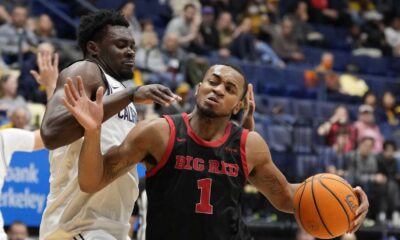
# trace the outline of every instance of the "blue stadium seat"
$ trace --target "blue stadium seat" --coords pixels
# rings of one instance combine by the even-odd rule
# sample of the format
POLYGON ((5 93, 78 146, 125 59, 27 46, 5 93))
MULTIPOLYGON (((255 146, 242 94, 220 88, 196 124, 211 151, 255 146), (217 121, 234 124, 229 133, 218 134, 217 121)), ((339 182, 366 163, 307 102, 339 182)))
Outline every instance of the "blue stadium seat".
POLYGON ((336 103, 328 102, 324 102, 320 101, 322 102, 317 102, 316 107, 316 116, 320 119, 325 120, 330 118, 334 112, 335 108, 339 105, 336 103))
POLYGON ((315 111, 316 107, 315 105, 315 101, 309 100, 294 100, 293 102, 292 100, 293 114, 300 120, 306 120, 304 121, 312 120, 315 116, 315 111))
POLYGON ((313 141, 313 137, 314 131, 312 127, 304 126, 294 126, 293 129, 293 139, 292 148, 294 152, 301 153, 311 153, 313 149, 314 142, 313 141))
POLYGON ((321 163, 320 163, 318 155, 314 154, 298 154, 296 157, 296 161, 295 166, 296 164, 296 170, 295 174, 296 174, 297 181, 302 181, 309 177, 318 173, 322 172, 321 163))
POLYGON ((280 152, 285 152, 289 150, 292 143, 291 129, 289 127, 278 125, 271 125, 267 127, 267 141, 271 149, 280 152))

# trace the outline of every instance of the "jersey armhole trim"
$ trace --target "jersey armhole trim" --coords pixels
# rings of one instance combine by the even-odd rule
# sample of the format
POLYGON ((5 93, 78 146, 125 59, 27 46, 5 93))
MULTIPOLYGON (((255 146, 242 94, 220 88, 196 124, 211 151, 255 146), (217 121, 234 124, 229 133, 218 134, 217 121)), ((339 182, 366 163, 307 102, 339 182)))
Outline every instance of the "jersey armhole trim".
POLYGON ((176 129, 173 121, 171 117, 166 115, 164 117, 168 123, 168 124, 170 128, 170 135, 166 151, 164 153, 161 160, 154 168, 150 170, 146 173, 146 177, 150 177, 155 175, 160 169, 164 167, 168 160, 173 149, 175 137, 176 135, 176 129))
POLYGON ((240 143, 240 150, 242 165, 244 172, 246 180, 247 180, 248 176, 248 170, 246 154, 246 144, 249 131, 250 130, 244 129, 242 131, 240 143))

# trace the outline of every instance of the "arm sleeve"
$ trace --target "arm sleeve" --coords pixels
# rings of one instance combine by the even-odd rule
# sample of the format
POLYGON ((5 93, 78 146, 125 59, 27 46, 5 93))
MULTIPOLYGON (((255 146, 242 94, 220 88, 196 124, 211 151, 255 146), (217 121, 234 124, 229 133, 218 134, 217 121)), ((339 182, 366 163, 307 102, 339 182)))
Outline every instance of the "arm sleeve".
POLYGON ((1 131, 0 132, 0 153, 4 159, 7 165, 9 165, 12 156, 14 152, 20 151, 29 152, 33 151, 34 145, 34 133, 26 130, 18 129, 6 129, 1 131))

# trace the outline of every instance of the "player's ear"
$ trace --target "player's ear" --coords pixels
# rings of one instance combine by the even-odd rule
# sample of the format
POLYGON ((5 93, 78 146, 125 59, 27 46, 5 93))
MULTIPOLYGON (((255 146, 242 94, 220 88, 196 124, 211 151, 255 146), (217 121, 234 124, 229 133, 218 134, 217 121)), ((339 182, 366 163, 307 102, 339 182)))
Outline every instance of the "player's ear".
POLYGON ((196 84, 195 92, 195 96, 197 96, 199 88, 200 87, 202 83, 200 82, 197 86, 196 84))
POLYGON ((241 109, 243 108, 244 104, 244 100, 242 100, 234 107, 233 111, 233 115, 234 115, 238 114, 241 109))
POLYGON ((87 44, 87 50, 89 55, 95 57, 98 55, 99 48, 97 44, 93 41, 88 41, 87 44))

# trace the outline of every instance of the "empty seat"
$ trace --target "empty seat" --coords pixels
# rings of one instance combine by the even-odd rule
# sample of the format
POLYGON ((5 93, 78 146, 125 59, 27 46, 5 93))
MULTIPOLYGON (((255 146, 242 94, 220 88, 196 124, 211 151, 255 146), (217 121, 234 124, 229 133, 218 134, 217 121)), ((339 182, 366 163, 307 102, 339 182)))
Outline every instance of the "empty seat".
POLYGON ((289 150, 292 143, 291 130, 289 127, 278 125, 271 125, 267 127, 267 132, 266 130, 267 136, 267 140, 268 144, 271 149, 280 152, 284 152, 289 150))

